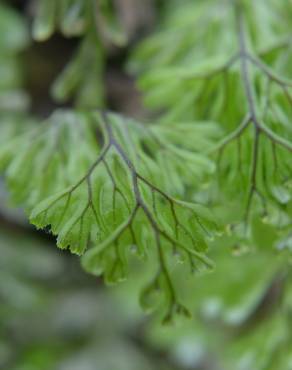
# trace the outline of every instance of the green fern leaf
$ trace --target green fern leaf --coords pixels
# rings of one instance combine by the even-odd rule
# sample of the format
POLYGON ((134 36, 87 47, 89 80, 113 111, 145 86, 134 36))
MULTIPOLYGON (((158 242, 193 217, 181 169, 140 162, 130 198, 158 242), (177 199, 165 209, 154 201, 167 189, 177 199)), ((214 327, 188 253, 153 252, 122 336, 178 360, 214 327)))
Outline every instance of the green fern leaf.
POLYGON ((212 176, 208 194, 209 201, 218 211, 219 218, 226 207, 236 205, 237 218, 232 214, 228 223, 232 223, 242 238, 250 239, 250 222, 254 213, 261 216, 263 220, 285 232, 291 225, 292 216, 291 212, 292 134, 290 122, 292 103, 291 63, 292 52, 289 43, 292 10, 290 2, 266 1, 229 2, 217 4, 211 1, 200 1, 196 4, 185 0, 183 8, 177 3, 177 11, 172 11, 160 29, 139 46, 129 66, 132 71, 143 71, 139 84, 145 95, 145 103, 151 107, 164 110, 160 121, 166 124, 173 121, 211 120, 219 123, 222 129, 222 138, 212 149, 204 151, 217 160, 217 176, 212 176))
MULTIPOLYGON (((98 275, 104 275, 108 284, 124 280, 127 276, 129 256, 135 251, 139 257, 144 258, 150 253, 156 253, 158 262, 156 279, 169 307, 166 316, 168 321, 176 313, 187 313, 180 304, 171 276, 172 256, 178 254, 185 260, 190 272, 202 267, 211 268, 213 264, 206 255, 207 247, 206 240, 211 237, 216 229, 213 220, 204 207, 176 199, 173 195, 182 195, 185 186, 189 181, 197 182, 205 174, 215 169, 212 163, 195 150, 201 146, 199 135, 197 144, 195 125, 182 125, 182 130, 178 128, 177 135, 170 135, 168 130, 158 126, 147 126, 107 113, 84 113, 58 112, 53 115, 46 124, 14 139, 2 148, 0 154, 0 163, 4 171, 12 196, 16 203, 24 205, 30 215, 31 222, 40 228, 49 227, 53 234, 57 235, 57 243, 60 248, 68 248, 73 252, 83 256, 83 266, 89 271, 98 275), (183 138, 185 129, 194 139, 184 144, 183 138), (173 177, 159 176, 165 167, 169 170, 173 177), (175 154, 183 161, 171 164, 170 159, 175 154), (18 150, 15 154, 15 146, 18 150), (191 175, 187 176, 189 170, 191 175)), ((212 137, 217 134, 216 126, 211 124, 201 129, 201 136, 211 146, 212 137)))

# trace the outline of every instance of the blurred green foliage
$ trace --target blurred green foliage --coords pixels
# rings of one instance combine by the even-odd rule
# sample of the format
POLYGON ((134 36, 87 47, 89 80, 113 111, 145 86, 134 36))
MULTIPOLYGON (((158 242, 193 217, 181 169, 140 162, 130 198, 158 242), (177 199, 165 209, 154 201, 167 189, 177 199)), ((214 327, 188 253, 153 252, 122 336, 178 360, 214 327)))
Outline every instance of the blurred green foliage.
POLYGON ((102 370, 115 369, 123 370, 140 369, 166 369, 163 364, 155 363, 151 357, 147 358, 127 333, 135 322, 129 322, 122 310, 116 310, 120 303, 110 296, 99 287, 96 279, 89 279, 81 270, 75 260, 56 251, 52 244, 33 236, 26 232, 7 230, 1 226, 0 249, 1 256, 0 269, 0 368, 8 370, 89 370, 98 369, 102 370))
MULTIPOLYGON (((104 289, 100 281, 83 273, 75 258, 54 248, 45 238, 38 237, 26 226, 19 226, 14 218, 7 223, 4 201, 0 208, 0 368, 7 370, 129 370, 133 369, 284 370, 292 369, 291 183, 291 38, 292 7, 290 2, 271 0, 213 1, 165 1, 156 31, 137 47, 128 64, 129 71, 139 75, 139 85, 144 94, 145 104, 155 112, 152 119, 156 124, 148 126, 113 114, 107 116, 115 139, 125 152, 110 153, 108 165, 94 177, 100 216, 104 224, 102 243, 95 245, 92 220, 87 217, 85 231, 76 211, 88 201, 87 187, 81 189, 68 206, 59 204, 42 219, 40 213, 59 191, 64 192, 88 172, 107 142, 113 140, 101 113, 91 113, 90 109, 105 106, 104 73, 112 48, 125 46, 127 42, 112 1, 90 2, 79 0, 40 0, 35 3, 32 36, 42 42, 57 32, 78 39, 79 45, 68 64, 52 86, 52 93, 57 102, 71 104, 82 111, 62 111, 54 114, 41 125, 29 116, 29 94, 24 88, 24 51, 31 46, 28 21, 8 5, 0 4, 0 140, 1 164, 6 170, 6 178, 15 202, 23 205, 27 212, 34 208, 33 221, 40 227, 51 225, 58 238, 59 246, 81 253, 90 237, 94 245, 84 259, 85 268, 97 274, 104 272, 109 283, 125 280, 124 268, 130 277, 116 288, 104 289), (151 248, 156 242, 146 227, 147 212, 132 225, 139 249, 131 248, 133 232, 130 227, 122 240, 115 238, 120 229, 113 230, 114 208, 110 203, 118 185, 122 192, 118 201, 118 222, 122 221, 127 212, 125 203, 132 206, 137 200, 131 191, 132 162, 138 172, 151 181, 151 188, 141 184, 141 192, 157 223, 184 245, 188 245, 186 234, 190 233, 195 240, 193 251, 197 257, 205 258, 206 243, 198 229, 202 219, 209 232, 214 230, 210 217, 203 208, 196 208, 201 220, 192 223, 184 235, 175 234, 176 223, 163 195, 157 217, 151 194, 158 189, 172 196, 208 205, 220 225, 214 239, 207 238, 210 248, 209 257, 217 264, 213 272, 207 272, 196 264, 196 277, 190 276, 188 255, 163 244, 164 259, 160 262, 151 248), (168 276, 187 310, 172 300, 168 276), (191 312, 194 319, 167 315, 169 311, 191 312), (146 317, 139 304, 147 311, 158 308, 158 314, 146 317), (108 247, 118 240, 125 249, 116 248, 116 254, 108 247), (61 223, 57 219, 64 209, 71 211, 61 223), (261 124, 260 141, 256 142, 257 122, 261 124), (148 261, 135 259, 134 254, 147 255, 148 261), (162 326, 161 321, 166 315, 172 325, 162 326), (250 188, 251 175, 256 168, 256 180, 250 188), (250 88, 253 97, 252 108, 247 92, 250 88), (162 267, 162 278, 155 279, 162 267), (158 289, 166 293, 162 300, 158 289), (100 245, 107 251, 100 255, 100 245)), ((178 213, 183 228, 189 221, 185 213, 178 213)), ((1 199, 6 198, 1 185, 1 199)))
POLYGON ((9 111, 21 111, 27 108, 29 103, 27 94, 20 88, 23 80, 22 68, 19 60, 15 58, 29 43, 29 33, 24 19, 10 8, 1 3, 0 6, 0 85, 0 111, 1 113, 9 111))

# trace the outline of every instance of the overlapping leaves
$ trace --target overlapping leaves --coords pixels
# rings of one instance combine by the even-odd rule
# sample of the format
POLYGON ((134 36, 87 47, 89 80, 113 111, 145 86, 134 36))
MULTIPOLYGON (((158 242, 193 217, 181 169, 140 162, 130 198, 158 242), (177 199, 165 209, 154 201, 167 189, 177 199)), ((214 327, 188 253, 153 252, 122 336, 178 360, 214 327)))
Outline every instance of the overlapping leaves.
POLYGON ((173 127, 170 135, 168 128, 157 126, 145 126, 112 114, 57 112, 43 125, 11 141, 0 150, 0 166, 4 170, 13 199, 27 208, 32 223, 41 228, 49 226, 53 233, 58 236, 57 243, 60 248, 69 248, 72 252, 83 255, 84 268, 98 275, 103 274, 107 282, 112 283, 126 279, 129 256, 133 253, 142 258, 154 253, 157 257, 157 272, 150 284, 144 292, 144 300, 154 291, 164 294, 167 310, 164 317, 169 320, 175 312, 186 314, 186 309, 181 305, 171 276, 172 256, 178 255, 190 272, 204 266, 208 268, 213 265, 206 256, 207 245, 206 240, 213 235, 214 227, 213 221, 204 208, 197 204, 183 202, 172 196, 183 194, 185 185, 189 182, 202 181, 205 175, 214 170, 212 163, 196 151, 202 144, 211 146, 213 137, 218 133, 213 123, 195 130, 193 125, 184 124, 179 128, 173 127), (185 129, 193 137, 184 144, 185 129), (179 160, 171 160, 175 155, 179 160))

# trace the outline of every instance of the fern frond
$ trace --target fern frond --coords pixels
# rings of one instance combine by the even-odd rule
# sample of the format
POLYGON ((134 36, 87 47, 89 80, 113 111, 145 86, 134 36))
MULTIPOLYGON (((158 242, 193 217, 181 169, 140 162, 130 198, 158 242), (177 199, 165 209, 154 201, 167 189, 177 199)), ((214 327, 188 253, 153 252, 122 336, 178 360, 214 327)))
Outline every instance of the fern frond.
MULTIPOLYGON (((206 255, 208 238, 212 237, 216 229, 211 217, 202 205, 180 201, 172 195, 182 195, 187 182, 191 180, 202 179, 202 175, 214 170, 212 163, 196 151, 202 144, 194 126, 182 126, 192 137, 192 141, 184 145, 183 134, 179 127, 175 136, 175 125, 171 136, 166 128, 157 126, 145 126, 109 113, 87 113, 57 112, 45 124, 16 138, 2 148, 0 154, 0 164, 5 174, 13 199, 19 204, 23 204, 30 214, 30 221, 39 228, 50 227, 53 234, 58 235, 57 243, 60 248, 69 248, 73 252, 83 256, 84 267, 89 271, 98 275, 104 275, 107 283, 114 283, 125 279, 127 275, 129 257, 135 249, 138 256, 145 258, 150 253, 156 252, 158 263, 155 284, 151 284, 152 289, 159 289, 166 299, 167 308, 166 321, 178 312, 187 313, 179 302, 178 294, 172 280, 171 273, 173 256, 179 254, 191 272, 201 267, 212 268, 212 263, 206 255), (161 176, 165 168, 170 173, 169 177, 161 176), (176 155, 183 162, 170 161, 176 155)), ((202 138, 211 145, 212 136, 217 132, 216 128, 211 124, 201 129, 202 138)))
POLYGON ((222 138, 208 154, 217 158, 218 177, 214 178, 215 190, 210 186, 210 194, 213 204, 225 208, 227 203, 239 205, 237 223, 243 223, 245 230, 249 230, 250 221, 253 213, 260 214, 264 220, 281 228, 291 226, 291 212, 292 134, 289 119, 292 108, 292 83, 289 77, 291 73, 291 49, 288 42, 291 26, 291 5, 271 0, 265 1, 220 2, 208 1, 194 4, 190 1, 185 1, 183 7, 178 6, 177 12, 172 12, 161 29, 138 48, 129 67, 134 71, 143 71, 140 86, 144 92, 146 105, 166 111, 161 118, 162 123, 186 120, 210 120, 220 123, 223 133, 222 138), (275 215, 284 214, 284 219, 275 215))

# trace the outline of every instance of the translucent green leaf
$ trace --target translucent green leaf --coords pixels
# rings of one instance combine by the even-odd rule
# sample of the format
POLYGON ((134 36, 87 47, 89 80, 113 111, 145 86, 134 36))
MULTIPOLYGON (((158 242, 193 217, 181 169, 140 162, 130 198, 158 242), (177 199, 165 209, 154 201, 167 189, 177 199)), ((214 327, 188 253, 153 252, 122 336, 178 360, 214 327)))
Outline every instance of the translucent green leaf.
MULTIPOLYGON (((211 268, 213 265, 206 255, 207 249, 206 240, 215 232, 215 225, 210 216, 203 207, 180 201, 173 196, 179 187, 183 193, 185 173, 193 166, 199 168, 198 173, 205 170, 197 158, 182 141, 177 148, 177 141, 161 136, 163 143, 157 142, 152 126, 148 127, 113 114, 95 112, 90 114, 67 112, 60 111, 54 114, 45 124, 5 145, 0 154, 0 163, 4 170, 12 196, 17 204, 22 204, 30 215, 30 221, 39 228, 48 227, 57 238, 57 245, 61 248, 69 248, 72 252, 83 256, 82 261, 86 270, 95 274, 104 276, 106 282, 110 284, 125 280, 128 273, 130 252, 134 246, 139 256, 145 256, 155 253, 157 257, 157 270, 159 285, 168 308, 165 316, 167 321, 175 314, 187 315, 187 310, 181 304, 173 281, 169 262, 178 251, 185 256, 184 262, 192 272, 194 263, 211 268), (172 166, 169 173, 172 177, 161 178, 159 166, 147 166, 153 160, 165 167, 169 152, 177 152, 183 157, 187 168, 172 166), (136 156, 139 152, 144 153, 141 157, 136 156), (14 151, 17 142, 18 151, 14 151)), ((191 132, 196 140, 196 125, 191 132)))

